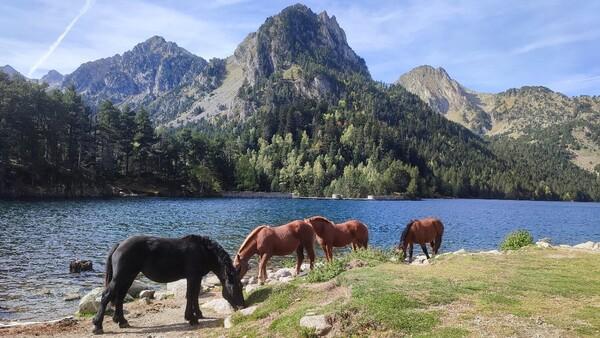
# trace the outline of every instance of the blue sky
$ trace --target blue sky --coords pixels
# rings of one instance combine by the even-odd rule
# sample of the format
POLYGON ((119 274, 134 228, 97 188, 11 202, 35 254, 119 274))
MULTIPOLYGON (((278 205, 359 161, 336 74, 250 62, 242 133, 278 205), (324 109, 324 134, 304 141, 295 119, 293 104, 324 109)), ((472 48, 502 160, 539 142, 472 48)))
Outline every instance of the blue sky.
MULTIPOLYGON (((524 85, 543 85, 570 95, 600 95, 600 1, 515 1, 511 0, 495 1, 460 0, 456 1, 422 0, 388 1, 325 1, 304 1, 316 13, 325 10, 336 18, 346 33, 350 46, 365 59, 374 79, 392 83, 403 73, 418 65, 427 64, 444 67, 450 75, 468 88, 479 91, 494 92, 524 85)), ((10 64, 22 73, 39 77, 52 68, 66 74, 73 71, 81 63, 123 52, 153 35, 160 35, 205 58, 229 56, 248 33, 255 31, 266 18, 277 13, 295 1, 257 1, 235 0, 199 1, 107 0, 7 0, 0 2, 0 65, 10 64)))

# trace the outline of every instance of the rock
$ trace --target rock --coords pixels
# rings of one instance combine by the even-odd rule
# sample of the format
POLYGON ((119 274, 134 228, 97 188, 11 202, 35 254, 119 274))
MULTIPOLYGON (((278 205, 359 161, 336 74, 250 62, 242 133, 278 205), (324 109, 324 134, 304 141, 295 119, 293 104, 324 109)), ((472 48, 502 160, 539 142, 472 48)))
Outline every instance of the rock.
POLYGON ((558 246, 561 248, 571 248, 571 246, 570 245, 562 244, 558 246))
POLYGON ((173 292, 167 291, 160 291, 155 293, 155 298, 159 300, 163 300, 171 298, 175 298, 175 294, 173 292))
POLYGON ((224 327, 225 329, 229 329, 229 328, 233 327, 232 316, 230 315, 224 319, 224 327))
POLYGON ((207 309, 218 314, 223 315, 228 315, 233 313, 234 311, 233 307, 224 299, 222 298, 217 298, 212 300, 211 300, 201 305, 201 308, 207 309))
POLYGON ((80 299, 82 297, 77 293, 68 293, 70 294, 66 294, 63 299, 66 301, 72 301, 80 299))
POLYGON ((254 306, 247 307, 239 311, 242 315, 247 316, 248 316, 254 313, 258 307, 257 305, 252 305, 254 306))
POLYGON ((464 254, 468 252, 463 248, 459 250, 454 252, 454 254, 464 254))
POLYGON ((166 290, 170 292, 177 298, 185 298, 187 289, 187 281, 186 279, 182 279, 174 282, 168 283, 167 282, 166 290))
POLYGON ((139 301, 140 303, 148 305, 152 303, 152 300, 149 298, 144 297, 140 297, 139 301))
POLYGON ((209 273, 203 280, 202 284, 207 287, 218 286, 216 285, 221 285, 220 281, 217 276, 212 273, 209 273))
POLYGON ((93 265, 91 261, 89 260, 72 260, 69 265, 69 269, 70 273, 79 273, 83 271, 92 271, 93 269, 93 265))
POLYGON ((548 242, 544 241, 539 241, 535 243, 537 247, 542 248, 550 248, 551 246, 552 245, 548 242))
POLYGON ((600 251, 600 242, 598 242, 593 246, 593 250, 600 251))
POLYGON ((249 279, 247 278, 242 278, 241 281, 242 285, 245 286, 249 284, 249 279))
POLYGON ((295 271, 294 269, 288 268, 283 268, 278 270, 269 276, 270 277, 274 279, 279 279, 283 277, 291 277, 294 275, 295 271))
POLYGON ((250 277, 248 280, 248 284, 256 284, 257 282, 257 278, 253 276, 254 277, 250 277))
POLYGON ((95 314, 99 308, 100 300, 101 295, 104 290, 103 286, 102 287, 95 288, 88 293, 82 297, 79 303, 79 314, 95 314))
POLYGON ((248 284, 245 288, 245 290, 247 294, 251 293, 255 290, 261 287, 257 284, 248 284))
POLYGON ((310 316, 305 316, 300 319, 300 326, 309 329, 314 330, 315 334, 319 335, 319 336, 327 334, 331 329, 332 327, 328 319, 325 315, 308 315, 310 316))
POLYGON ((124 298, 124 303, 128 303, 134 301, 134 299, 130 294, 126 294, 124 298))
POLYGON ((280 277, 278 280, 279 282, 284 283, 288 283, 294 280, 294 277, 290 276, 286 277, 280 277))
POLYGON ((498 250, 491 250, 482 252, 484 254, 490 254, 499 255, 502 253, 498 250))
POLYGON ((144 290, 139 293, 139 298, 154 299, 155 293, 155 291, 153 290, 144 290))
POLYGON ((147 284, 138 280, 134 280, 131 286, 128 291, 128 294, 132 297, 137 297, 142 291, 151 289, 150 285, 147 284))
POLYGON ((586 241, 588 242, 578 244, 573 247, 575 248, 582 249, 593 250, 594 248, 595 243, 591 241, 586 241))

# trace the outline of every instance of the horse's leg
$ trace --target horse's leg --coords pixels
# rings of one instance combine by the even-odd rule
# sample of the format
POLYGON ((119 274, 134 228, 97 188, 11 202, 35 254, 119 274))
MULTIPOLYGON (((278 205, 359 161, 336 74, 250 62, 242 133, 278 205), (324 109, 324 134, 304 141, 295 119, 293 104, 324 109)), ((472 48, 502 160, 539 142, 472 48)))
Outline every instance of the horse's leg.
POLYGON ((94 325, 93 334, 103 334, 103 329, 102 324, 107 305, 113 299, 114 295, 114 291, 116 284, 114 278, 105 289, 102 294, 99 308, 95 316, 92 321, 94 325))
POLYGON ((199 306, 199 300, 198 300, 200 292, 201 292, 201 279, 199 279, 199 281, 197 284, 194 295, 192 304, 193 304, 195 309, 194 312, 196 316, 197 319, 201 319, 204 318, 199 306))
POLYGON ((124 275, 118 276, 120 283, 118 288, 115 288, 114 297, 114 301, 115 311, 113 317, 113 321, 119 324, 119 328, 126 328, 130 326, 127 320, 125 319, 123 309, 124 298, 125 298, 137 274, 132 273, 124 278, 120 278, 124 275))
POLYGON ((352 247, 353 251, 356 251, 357 249, 357 244, 354 240, 352 243, 352 247))
POLYGON ((409 263, 413 262, 412 261, 413 253, 413 245, 414 247, 413 243, 410 243, 409 246, 409 263))
POLYGON ((329 262, 331 262, 333 259, 333 245, 329 245, 328 243, 327 248, 327 250, 329 258, 329 262))
POLYGON ((306 247, 309 260, 310 264, 310 270, 312 270, 314 266, 315 256, 314 244, 311 240, 311 242, 307 243, 306 247))
POLYGON ((430 259, 430 257, 427 250, 426 244, 420 244, 421 247, 427 258, 428 259, 430 259))
POLYGON ((442 235, 438 235, 437 237, 436 235, 435 243, 434 254, 436 254, 437 256, 440 247, 441 245, 442 239, 442 235))
POLYGON ((302 244, 300 244, 296 250, 297 255, 296 272, 296 276, 300 274, 301 268, 302 263, 304 259, 304 248, 302 244))
POLYGON ((260 274, 259 276, 261 285, 262 283, 263 285, 268 276, 267 277, 267 273, 266 269, 268 261, 270 257, 270 255, 266 253, 265 252, 261 258, 259 266, 260 270, 260 274))
POLYGON ((329 261, 329 255, 327 250, 327 246, 324 242, 321 246, 322 249, 325 254, 325 258, 328 263, 329 261))
POLYGON ((193 293, 194 284, 198 282, 196 278, 188 277, 186 280, 187 283, 186 288, 186 306, 184 314, 184 319, 189 321, 190 325, 196 325, 198 320, 195 320, 193 300, 193 296, 194 292, 193 293))

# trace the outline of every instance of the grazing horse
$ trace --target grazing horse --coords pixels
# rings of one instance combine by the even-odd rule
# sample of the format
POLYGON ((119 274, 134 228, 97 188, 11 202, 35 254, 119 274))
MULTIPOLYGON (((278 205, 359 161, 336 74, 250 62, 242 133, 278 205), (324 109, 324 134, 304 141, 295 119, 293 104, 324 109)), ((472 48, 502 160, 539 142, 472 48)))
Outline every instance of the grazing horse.
POLYGON ((438 253, 441 243, 444 230, 444 225, 438 218, 425 218, 420 220, 411 220, 406 226, 401 235, 400 241, 398 249, 402 250, 404 257, 406 257, 406 249, 410 244, 409 257, 409 262, 412 261, 413 251, 413 243, 419 243, 428 260, 430 258, 426 247, 426 243, 431 243, 434 256, 438 253))
POLYGON ((320 216, 315 216, 306 220, 313 228, 317 236, 317 240, 325 253, 327 261, 331 261, 333 257, 333 247, 344 247, 351 244, 354 250, 358 248, 367 248, 368 244, 368 230, 365 224, 357 220, 350 220, 340 224, 336 224, 324 217, 320 216))
POLYGON ((144 236, 137 236, 131 237, 115 245, 110 252, 107 258, 105 281, 105 289, 102 294, 99 310, 93 320, 95 334, 103 333, 102 325, 104 314, 108 303, 112 302, 115 307, 113 319, 121 328, 130 327, 123 313, 123 300, 137 275, 141 272, 149 279, 161 283, 172 282, 183 278, 187 278, 187 284, 185 318, 192 325, 198 325, 198 319, 203 318, 198 303, 198 298, 200 291, 202 278, 211 271, 218 277, 223 287, 222 292, 223 297, 236 309, 244 307, 244 299, 238 270, 234 268, 229 254, 216 242, 206 237, 193 235, 189 235, 179 239, 144 236))
POLYGON ((315 259, 314 244, 315 235, 312 227, 307 223, 301 220, 297 220, 280 226, 272 227, 266 225, 262 225, 254 229, 246 238, 238 251, 233 264, 240 272, 240 277, 244 276, 249 268, 248 260, 257 253, 260 259, 259 264, 258 278, 263 284, 267 277, 266 267, 269 259, 274 255, 281 256, 287 255, 296 251, 297 255, 296 274, 299 274, 304 257, 304 249, 306 249, 310 263, 310 268, 313 269, 315 259))

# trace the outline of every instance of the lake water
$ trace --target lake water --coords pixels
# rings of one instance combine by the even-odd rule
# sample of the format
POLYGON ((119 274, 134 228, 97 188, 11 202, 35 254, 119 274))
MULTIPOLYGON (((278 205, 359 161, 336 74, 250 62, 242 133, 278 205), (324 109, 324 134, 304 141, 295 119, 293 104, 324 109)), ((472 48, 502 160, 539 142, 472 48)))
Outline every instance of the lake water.
POLYGON ((370 227, 370 246, 391 247, 397 243, 401 230, 410 219, 431 216, 441 217, 446 227, 441 252, 461 249, 480 250, 497 248, 504 235, 515 229, 522 228, 530 230, 536 239, 549 236, 554 243, 575 244, 590 240, 600 242, 600 203, 540 202, 528 201, 468 200, 376 201, 271 199, 226 199, 122 198, 124 199, 32 202, 0 202, 0 321, 52 319, 72 314, 77 308, 78 301, 65 302, 63 297, 71 292, 83 293, 102 284, 102 274, 106 254, 113 244, 134 234, 147 234, 174 237, 190 234, 200 234, 209 236, 221 243, 230 253, 234 253, 249 231, 260 224, 280 224, 318 214, 339 222, 351 218, 360 219, 370 227), (92 260, 97 273, 68 274, 69 261, 75 258, 92 260))

